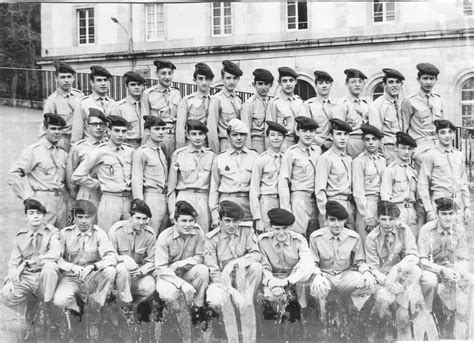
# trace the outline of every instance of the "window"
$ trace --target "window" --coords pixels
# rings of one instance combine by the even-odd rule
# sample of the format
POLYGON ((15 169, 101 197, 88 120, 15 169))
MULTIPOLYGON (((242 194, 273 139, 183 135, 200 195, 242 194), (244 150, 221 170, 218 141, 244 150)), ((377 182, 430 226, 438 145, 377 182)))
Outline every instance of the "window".
POLYGON ((383 82, 378 82, 373 89, 372 94, 372 101, 376 100, 376 99, 384 94, 384 87, 383 82))
POLYGON ((298 79, 297 84, 295 88, 295 94, 299 95, 303 100, 307 100, 311 98, 316 96, 316 94, 314 86, 308 82, 304 80, 300 79, 298 79))
POLYGON ((77 11, 78 41, 79 45, 94 44, 95 42, 95 27, 94 8, 86 8, 84 9, 78 9, 77 11))
POLYGON ((373 22, 376 23, 381 23, 391 21, 395 21, 395 2, 391 1, 390 1, 373 0, 373 22))
POLYGON ((214 2, 212 5, 212 36, 219 36, 230 35, 232 32, 231 7, 231 2, 214 2))
POLYGON ((463 11, 464 15, 472 16, 474 12, 473 11, 473 5, 472 0, 463 0, 463 11))
POLYGON ((160 40, 164 39, 164 4, 145 4, 146 31, 146 41, 153 41, 160 40))
POLYGON ((287 1, 287 30, 303 30, 308 29, 308 23, 307 2, 305 1, 287 1))
POLYGON ((461 95, 462 117, 462 126, 467 127, 474 128, 474 77, 470 77, 472 78, 467 79, 462 86, 461 91, 461 95))

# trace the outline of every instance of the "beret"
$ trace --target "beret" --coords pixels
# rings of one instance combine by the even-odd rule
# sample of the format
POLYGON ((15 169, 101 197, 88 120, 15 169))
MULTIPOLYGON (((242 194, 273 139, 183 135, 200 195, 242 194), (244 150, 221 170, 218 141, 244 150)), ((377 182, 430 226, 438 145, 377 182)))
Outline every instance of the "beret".
POLYGON ((352 128, 349 124, 342 120, 337 118, 333 118, 329 120, 331 124, 332 129, 335 130, 349 132, 349 133, 352 132, 352 128))
POLYGON ((168 68, 174 70, 176 69, 176 67, 171 61, 162 59, 164 60, 156 60, 154 61, 154 65, 155 65, 157 70, 165 68, 168 68))
POLYGON ((43 117, 44 117, 44 125, 53 125, 62 127, 66 126, 66 122, 63 117, 57 114, 51 113, 45 113, 43 117))
POLYGON ((280 79, 283 77, 292 77, 296 79, 298 78, 298 73, 297 75, 296 71, 289 67, 279 67, 278 70, 280 79))
POLYGON ((223 71, 231 74, 237 77, 239 77, 243 75, 243 72, 236 63, 233 62, 228 60, 224 60, 223 62, 222 60, 223 70, 222 68, 223 71))
POLYGON ((322 81, 326 81, 333 82, 333 78, 330 75, 330 74, 324 71, 316 70, 315 72, 314 70, 315 81, 321 80, 322 81))
POLYGON ((43 213, 43 214, 47 213, 47 211, 45 207, 38 201, 34 199, 28 198, 30 199, 25 199, 23 202, 25 213, 26 214, 28 210, 37 210, 43 213))
POLYGON ((76 200, 73 205, 73 210, 75 215, 80 214, 88 215, 92 216, 96 214, 97 210, 95 205, 91 202, 90 201, 81 199, 82 200, 76 200))
POLYGON ((370 134, 374 135, 376 138, 381 139, 383 138, 383 134, 379 129, 372 125, 367 124, 363 124, 360 128, 363 134, 363 135, 370 134))
POLYGON ((150 129, 151 127, 160 126, 166 126, 166 122, 164 121, 159 117, 151 115, 145 115, 147 116, 143 116, 144 122, 144 128, 146 129, 150 129))
POLYGON ((150 209, 148 205, 142 200, 137 198, 132 201, 131 206, 130 212, 136 213, 140 213, 145 215, 149 218, 153 217, 150 209))
POLYGON ((92 117, 96 117, 103 121, 104 123, 108 123, 108 119, 102 111, 98 109, 91 107, 89 110, 89 118, 92 117))
POLYGON ((297 123, 297 129, 307 129, 311 130, 312 129, 316 129, 319 127, 316 121, 315 121, 311 118, 303 116, 299 116, 294 118, 297 123))
POLYGON ((452 131, 456 131, 457 128, 456 127, 451 121, 443 119, 437 119, 439 120, 435 120, 434 123, 436 131, 437 132, 442 129, 448 128, 454 130, 452 131))
POLYGON ((176 202, 175 207, 175 215, 176 217, 180 215, 189 215, 195 217, 199 216, 198 215, 196 211, 192 205, 186 201, 182 200, 176 202))
POLYGON ((387 201, 379 201, 377 205, 377 215, 380 216, 388 216, 392 217, 397 218, 400 216, 400 210, 393 202, 387 201))
POLYGON ((386 78, 394 78, 402 81, 405 80, 405 77, 398 71, 394 69, 388 68, 381 69, 385 75, 386 78))
POLYGON ((422 74, 426 74, 434 76, 438 76, 440 72, 438 68, 432 64, 430 63, 420 63, 416 65, 416 67, 419 71, 422 74))
POLYGON ((249 133, 249 129, 247 125, 242 121, 240 119, 234 118, 230 120, 228 124, 228 132, 234 131, 235 132, 239 133, 248 134, 249 133))
POLYGON ((295 216, 290 212, 286 210, 279 208, 273 208, 267 212, 268 217, 271 225, 284 226, 289 226, 295 223, 295 216))
POLYGON ((90 67, 91 73, 92 75, 97 76, 103 76, 109 78, 113 77, 112 76, 108 70, 101 66, 97 65, 94 65, 90 67))
POLYGON ((339 202, 331 200, 328 200, 326 204, 326 216, 329 217, 327 216, 335 217, 342 220, 343 219, 347 219, 348 217, 348 213, 344 206, 339 203, 339 202))
POLYGON ((236 203, 233 202, 228 200, 224 200, 220 202, 219 207, 219 215, 221 218, 224 217, 228 217, 236 219, 241 219, 244 215, 244 211, 241 206, 236 203))
POLYGON ((57 73, 67 73, 76 74, 76 71, 69 65, 63 62, 57 61, 53 63, 54 68, 55 66, 56 72, 57 73))
POLYGON ((207 64, 200 62, 195 65, 195 70, 194 74, 197 75, 204 75, 204 76, 212 79, 215 76, 211 69, 207 64))
POLYGON ((188 119, 186 122, 186 129, 188 132, 192 130, 197 130, 206 133, 208 132, 208 128, 207 127, 204 123, 199 120, 193 119, 188 119))
POLYGON ((135 82, 143 84, 145 83, 145 80, 143 76, 137 73, 132 71, 127 71, 123 76, 125 79, 125 83, 127 84, 130 82, 135 82))
POLYGON ((344 70, 344 74, 345 74, 347 79, 354 78, 360 78, 364 80, 367 79, 367 76, 361 71, 357 69, 353 69, 352 68, 344 70))
POLYGON ((254 81, 262 81, 266 83, 273 83, 274 79, 274 78, 271 72, 265 69, 262 69, 258 68, 260 69, 255 69, 253 72, 254 77, 254 81))
POLYGON ((397 132, 396 135, 396 144, 399 145, 399 144, 406 145, 413 147, 417 147, 417 143, 416 142, 409 134, 402 132, 397 132))
POLYGON ((127 127, 128 129, 129 125, 129 122, 124 118, 120 116, 114 115, 109 115, 108 118, 109 124, 109 128, 113 127, 114 126, 127 127))
POLYGON ((457 210, 457 206, 453 199, 452 198, 442 197, 434 200, 437 210, 438 211, 446 211, 457 210))
POLYGON ((282 133, 284 135, 288 134, 288 130, 282 125, 276 122, 272 121, 266 121, 267 126, 268 124, 267 133, 268 136, 269 132, 270 131, 274 131, 282 133))

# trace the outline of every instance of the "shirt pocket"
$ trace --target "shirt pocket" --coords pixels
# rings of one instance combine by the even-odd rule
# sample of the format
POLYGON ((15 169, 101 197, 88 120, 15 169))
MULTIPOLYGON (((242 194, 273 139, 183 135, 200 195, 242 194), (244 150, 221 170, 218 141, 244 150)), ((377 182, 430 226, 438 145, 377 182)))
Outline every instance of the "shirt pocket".
POLYGON ((91 247, 87 248, 86 246, 85 250, 84 259, 89 263, 93 263, 100 260, 100 255, 98 250, 97 247, 91 247))
POLYGON ((409 184, 406 176, 404 175, 396 175, 394 179, 393 186, 393 188, 394 192, 401 193, 407 191, 409 188, 409 184))
POLYGON ((47 180, 52 179, 53 179, 56 172, 56 166, 52 163, 44 162, 40 162, 37 167, 37 168, 43 176, 43 178, 47 180))
POLYGON ((375 179, 377 176, 378 175, 377 170, 373 164, 367 164, 364 171, 364 178, 366 185, 374 183, 375 179))
POLYGON ((271 162, 264 166, 262 173, 262 180, 267 181, 271 181, 275 180, 278 176, 278 171, 273 165, 272 167, 272 162, 271 162))
MULTIPOLYGON (((252 126, 253 128, 262 129, 264 128, 265 119, 264 117, 264 113, 258 112, 256 108, 255 108, 252 115, 252 126)), ((264 110, 262 107, 262 111, 264 110)))
POLYGON ((102 167, 106 175, 112 176, 116 175, 121 171, 122 167, 116 158, 110 157, 105 157, 102 162, 102 167))
POLYGON ((181 177, 182 176, 181 180, 185 183, 193 183, 197 181, 198 177, 197 168, 195 164, 187 163, 182 163, 184 164, 180 164, 179 169, 181 177))
POLYGON ((146 247, 143 247, 139 248, 135 248, 134 259, 138 266, 139 265, 143 264, 143 260, 145 259, 146 255, 146 247))
POLYGON ((294 161, 293 166, 293 174, 296 178, 300 178, 309 172, 309 168, 312 167, 309 161, 307 161, 300 159, 298 159, 294 161))
POLYGON ((247 165, 242 172, 242 180, 241 178, 242 183, 246 184, 246 185, 250 184, 251 177, 252 173, 252 165, 247 165))

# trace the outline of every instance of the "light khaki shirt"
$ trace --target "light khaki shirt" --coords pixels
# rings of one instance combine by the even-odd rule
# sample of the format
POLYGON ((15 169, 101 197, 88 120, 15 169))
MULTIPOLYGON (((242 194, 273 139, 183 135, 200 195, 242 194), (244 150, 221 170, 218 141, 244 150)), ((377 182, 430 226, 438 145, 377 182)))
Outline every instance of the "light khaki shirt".
POLYGON ((131 181, 133 197, 143 199, 144 190, 148 188, 162 190, 166 190, 168 174, 168 165, 165 154, 160 147, 147 144, 139 147, 135 152, 133 156, 132 173, 133 177, 131 181))
POLYGON ((134 100, 131 96, 127 96, 127 97, 121 100, 114 104, 112 108, 111 115, 114 115, 122 117, 127 120, 129 124, 127 134, 127 139, 141 139, 143 132, 143 126, 141 114, 141 100, 134 100))
POLYGON ((361 125, 368 121, 368 116, 369 106, 366 100, 360 98, 356 98, 349 94, 341 100, 339 105, 335 106, 333 112, 334 118, 339 118, 351 125, 353 130, 349 135, 360 135, 363 133, 360 129, 361 125))
POLYGON ((320 145, 324 144, 328 140, 330 140, 330 124, 329 119, 334 118, 334 109, 338 102, 331 98, 325 99, 314 97, 309 99, 305 102, 311 117, 318 124, 318 128, 316 130, 316 136, 315 140, 316 144, 320 145))
POLYGON ((304 104, 302 99, 297 95, 289 96, 283 93, 280 94, 280 95, 274 98, 270 101, 271 111, 268 110, 266 120, 274 121, 284 126, 288 131, 287 135, 292 137, 295 131, 296 126, 295 117, 302 116, 310 117, 308 109, 304 104))
MULTIPOLYGON (((48 113, 52 113, 56 114, 61 115, 66 122, 66 125, 63 130, 63 134, 71 134, 73 114, 80 101, 84 96, 83 92, 77 89, 72 88, 68 93, 64 91, 58 88, 47 98, 43 107, 43 114, 48 113)), ((41 124, 40 132, 43 133, 43 124, 41 124)))
POLYGON ((263 97, 257 94, 254 94, 243 104, 241 112, 241 119, 250 129, 250 135, 246 142, 248 148, 252 147, 251 146, 251 137, 260 137, 264 138, 265 136, 266 125, 265 124, 267 115, 272 116, 270 112, 275 108, 269 104, 271 99, 269 96, 263 97))
POLYGON ((178 149, 182 147, 186 144, 185 131, 186 121, 191 119, 200 121, 206 124, 209 112, 210 101, 211 97, 210 94, 202 94, 195 92, 186 96, 179 102, 177 110, 176 133, 176 145, 178 149))
POLYGON ((175 133, 176 125, 177 109, 178 105, 181 100, 181 94, 179 90, 172 87, 168 88, 164 88, 159 84, 145 90, 141 99, 141 110, 142 118, 146 115, 151 115, 159 117, 167 123, 166 127, 173 134, 175 133))
POLYGON ((411 164, 403 163, 398 159, 387 166, 382 177, 380 197, 381 195, 381 200, 390 201, 394 203, 410 202, 415 203, 417 196, 417 190, 418 176, 416 171, 411 164))
POLYGON ((384 135, 381 141, 385 144, 396 144, 396 133, 402 131, 403 127, 401 111, 401 103, 399 99, 391 98, 388 94, 384 93, 384 95, 378 97, 369 107, 368 118, 369 124, 379 129, 384 135))

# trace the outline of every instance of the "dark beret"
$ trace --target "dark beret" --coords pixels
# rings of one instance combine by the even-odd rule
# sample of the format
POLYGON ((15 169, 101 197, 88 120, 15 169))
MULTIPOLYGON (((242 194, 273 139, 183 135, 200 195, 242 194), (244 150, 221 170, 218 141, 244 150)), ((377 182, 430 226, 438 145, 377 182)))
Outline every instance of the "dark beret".
POLYGON ((224 200, 220 202, 219 207, 219 214, 220 218, 227 217, 228 217, 239 220, 244 216, 244 211, 241 206, 231 201, 227 200, 224 200))
POLYGON ((150 129, 151 127, 160 126, 166 126, 166 122, 164 121, 159 117, 150 115, 147 115, 143 117, 144 121, 144 128, 146 129, 150 129))
POLYGON ((276 131, 281 133, 285 136, 288 132, 288 130, 282 125, 276 122, 272 121, 266 121, 266 122, 268 126, 267 131, 267 136, 269 133, 269 131, 276 131))
POLYGON ((456 211, 457 210, 457 206, 455 202, 454 202, 452 198, 443 197, 434 200, 437 210, 438 211, 452 211, 452 210, 456 211))
POLYGON ((43 214, 47 213, 47 211, 45 207, 38 201, 34 199, 28 198, 30 199, 25 199, 23 202, 25 214, 26 214, 28 210, 37 210, 43 213, 43 214))
POLYGON ((56 72, 57 73, 67 73, 76 74, 76 71, 69 65, 65 63, 58 61, 57 61, 53 63, 54 68, 55 66, 56 72))
POLYGON ((255 69, 253 72, 254 77, 254 81, 262 81, 266 83, 273 83, 274 79, 274 78, 271 72, 265 69, 262 69, 258 68, 260 69, 255 69))
POLYGON ((352 128, 349 124, 342 120, 337 118, 333 118, 328 121, 330 121, 332 130, 335 130, 349 132, 349 133, 352 132, 352 128))
POLYGON ((367 76, 361 71, 357 69, 353 69, 352 68, 344 70, 345 76, 346 74, 346 79, 355 78, 360 78, 364 80, 367 79, 367 76))
POLYGON ((206 77, 213 79, 215 75, 214 74, 211 69, 207 64, 200 62, 195 65, 195 70, 194 74, 197 75, 203 75, 206 77))
POLYGON ((150 209, 148 205, 142 200, 137 198, 132 201, 131 206, 130 212, 135 213, 140 213, 145 215, 149 218, 153 217, 150 209))
POLYGON ((283 77, 292 77, 296 79, 298 78, 298 73, 297 75, 296 71, 289 67, 279 67, 278 70, 280 79, 283 77))
POLYGON ((363 134, 363 135, 370 134, 374 135, 376 138, 381 139, 383 138, 383 134, 379 129, 372 125, 364 124, 360 126, 360 128, 363 134))
POLYGON ((127 71, 123 76, 125 79, 125 83, 128 85, 129 82, 135 82, 143 84, 145 84, 145 80, 143 76, 137 73, 132 71, 127 71))
POLYGON ((421 75, 425 74, 434 76, 438 76, 440 72, 438 68, 432 64, 430 63, 420 63, 416 65, 416 67, 421 75))
POLYGON ((326 215, 327 217, 332 216, 330 217, 335 217, 341 220, 349 218, 348 217, 348 213, 344 206, 338 202, 337 201, 329 200, 326 204, 326 215))
POLYGON ((284 209, 278 208, 273 208, 267 212, 268 217, 271 225, 282 226, 289 226, 295 223, 295 216, 290 212, 284 209))
POLYGON ((44 117, 44 126, 51 125, 59 126, 62 127, 66 126, 66 122, 63 117, 57 114, 51 113, 45 113, 43 117, 44 117))
POLYGON ((91 75, 96 76, 103 76, 109 78, 113 77, 112 76, 108 70, 103 67, 98 65, 95 65, 90 67, 91 73, 91 75))
POLYGON ((114 126, 125 127, 129 128, 129 122, 124 118, 120 116, 114 115, 109 115, 108 118, 109 126, 110 128, 114 126))
POLYGON ((314 70, 315 81, 319 81, 318 80, 322 81, 326 81, 333 82, 333 78, 330 75, 330 74, 324 71, 316 70, 315 72, 314 70))
POLYGON ((188 119, 186 122, 186 129, 188 132, 192 130, 197 130, 206 133, 208 132, 208 128, 207 127, 204 123, 199 120, 192 119, 188 119))
POLYGON ((104 123, 108 123, 108 119, 107 116, 100 110, 92 107, 90 108, 89 109, 89 116, 87 117, 96 117, 103 121, 104 123))
POLYGON ((304 116, 299 116, 295 118, 295 120, 297 124, 297 129, 307 129, 311 130, 312 129, 316 129, 319 127, 316 121, 315 121, 311 118, 304 116))
POLYGON ((76 200, 73 205, 73 210, 75 215, 79 214, 88 215, 92 216, 96 214, 97 210, 95 205, 91 202, 87 200, 81 200, 76 200))
POLYGON ((457 128, 456 127, 451 121, 443 119, 439 119, 434 121, 434 124, 437 132, 442 129, 448 128, 454 130, 452 131, 456 131, 457 128))
POLYGON ((412 138, 409 134, 402 132, 397 132, 396 135, 396 144, 398 145, 400 144, 410 146, 416 148, 417 146, 416 140, 412 138))
POLYGON ((186 201, 182 200, 176 202, 175 207, 175 216, 177 217, 180 215, 188 215, 193 216, 195 219, 198 215, 196 211, 192 205, 186 201))
POLYGON ((382 70, 384 73, 386 78, 394 78, 403 81, 405 80, 405 77, 398 71, 394 69, 389 68, 385 68, 382 70))
POLYGON ((394 218, 398 218, 400 215, 400 211, 398 207, 392 202, 388 201, 379 201, 377 205, 377 215, 380 216, 389 216, 394 218))
POLYGON ((222 70, 225 72, 229 73, 237 77, 239 77, 243 75, 243 71, 240 69, 238 65, 231 61, 227 60, 226 60, 222 62, 223 68, 222 70))
POLYGON ((162 59, 164 60, 156 60, 154 61, 154 65, 155 65, 157 70, 164 69, 164 68, 168 68, 174 70, 176 69, 176 67, 171 61, 162 59))

